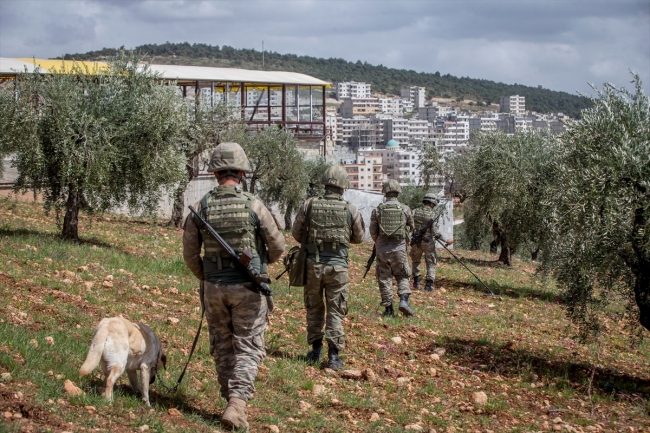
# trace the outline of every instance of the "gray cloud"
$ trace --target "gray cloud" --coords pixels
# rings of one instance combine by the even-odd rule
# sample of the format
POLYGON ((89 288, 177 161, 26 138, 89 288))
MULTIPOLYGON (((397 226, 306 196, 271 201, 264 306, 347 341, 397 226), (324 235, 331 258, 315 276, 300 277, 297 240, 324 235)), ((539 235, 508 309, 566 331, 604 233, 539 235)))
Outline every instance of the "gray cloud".
POLYGON ((260 49, 263 39, 267 50, 319 57, 333 57, 412 70, 482 78, 509 83, 539 85, 556 90, 589 92, 588 81, 600 86, 606 81, 622 86, 630 82, 629 67, 640 73, 647 89, 650 81, 650 2, 642 0, 487 1, 483 0, 325 1, 151 1, 88 0, 84 1, 0 0, 0 55, 7 57, 48 57, 123 45, 131 47, 147 43, 186 42, 260 49))

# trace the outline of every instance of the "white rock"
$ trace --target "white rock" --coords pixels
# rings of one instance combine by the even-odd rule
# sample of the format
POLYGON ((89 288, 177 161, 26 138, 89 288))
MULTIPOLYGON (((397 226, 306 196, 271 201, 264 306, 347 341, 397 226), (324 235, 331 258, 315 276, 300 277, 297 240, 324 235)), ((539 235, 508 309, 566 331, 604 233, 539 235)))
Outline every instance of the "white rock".
POLYGON ((392 337, 391 340, 394 344, 398 344, 396 345, 402 344, 402 340, 401 337, 397 336, 396 337, 392 337))
POLYGON ((46 336, 45 338, 45 342, 50 345, 54 345, 54 341, 53 337, 49 336, 46 336))
POLYGON ((423 427, 417 424, 410 424, 412 425, 407 425, 405 426, 405 430, 419 431, 423 431, 423 427))
POLYGON ((180 320, 177 318, 172 317, 168 317, 167 320, 170 324, 171 325, 173 326, 179 323, 180 320))
POLYGON ((403 386, 407 385, 410 381, 410 378, 406 377, 399 377, 398 379, 397 377, 397 382, 398 386, 403 386))
POLYGON ((379 414, 375 412, 371 413, 370 422, 375 422, 379 420, 380 418, 379 414))
POLYGON ((482 391, 478 391, 480 392, 474 392, 473 395, 473 399, 474 403, 480 406, 484 406, 487 404, 488 400, 486 393, 482 391))
POLYGON ((442 356, 446 353, 446 349, 442 348, 443 347, 439 347, 434 350, 434 354, 437 354, 438 356, 442 356))
POLYGON ((143 425, 139 427, 139 431, 143 431, 141 432, 147 431, 149 430, 149 426, 146 424, 143 425))
POLYGON ((3 381, 11 381, 12 379, 12 377, 10 373, 6 372, 0 375, 0 377, 2 380, 3 381))
POLYGON ((31 339, 29 343, 32 347, 37 348, 38 348, 39 344, 38 346, 38 341, 34 339, 31 339))
POLYGON ((344 370, 339 373, 341 377, 345 379, 358 380, 362 379, 363 377, 361 370, 356 369, 353 369, 349 370, 344 370))
POLYGON ((312 408, 312 405, 309 403, 301 400, 299 403, 299 409, 302 411, 306 411, 312 408))
POLYGON ((269 432, 274 433, 280 433, 280 430, 278 426, 274 425, 270 425, 266 428, 268 428, 269 432))

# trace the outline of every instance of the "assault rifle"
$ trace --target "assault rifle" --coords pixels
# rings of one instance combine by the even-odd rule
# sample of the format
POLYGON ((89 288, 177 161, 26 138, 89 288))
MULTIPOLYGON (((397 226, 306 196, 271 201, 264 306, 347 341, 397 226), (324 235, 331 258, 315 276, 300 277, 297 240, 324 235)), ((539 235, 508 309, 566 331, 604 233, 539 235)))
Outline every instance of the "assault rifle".
POLYGON ((419 231, 412 234, 410 242, 410 246, 416 245, 420 245, 423 239, 425 234, 434 223, 439 219, 442 214, 442 211, 437 215, 430 219, 424 227, 419 231))
POLYGON ((205 228, 228 254, 233 262, 251 278, 257 290, 266 296, 272 296, 273 293, 267 284, 272 281, 267 277, 263 276, 255 269, 250 264, 253 258, 252 254, 246 250, 239 256, 230 246, 196 211, 192 206, 189 206, 190 211, 195 215, 205 228))
POLYGON ((365 272, 362 278, 363 279, 365 279, 366 276, 375 260, 376 256, 376 244, 373 248, 371 255, 368 260, 366 266, 365 272))

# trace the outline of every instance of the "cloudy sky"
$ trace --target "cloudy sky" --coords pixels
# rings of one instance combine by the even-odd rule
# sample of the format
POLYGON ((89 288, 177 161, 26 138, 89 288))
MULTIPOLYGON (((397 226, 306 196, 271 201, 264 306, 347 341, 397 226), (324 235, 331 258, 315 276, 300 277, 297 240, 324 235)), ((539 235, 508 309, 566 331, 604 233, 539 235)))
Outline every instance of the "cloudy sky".
POLYGON ((147 43, 184 42, 261 49, 263 40, 266 50, 327 58, 333 57, 425 72, 434 72, 536 86, 565 91, 591 93, 587 82, 600 86, 605 81, 622 87, 630 82, 629 68, 640 74, 647 92, 650 87, 650 0, 400 0, 243 0, 221 1, 88 0, 84 1, 52 0, 0 0, 0 57, 31 57, 44 58, 123 45, 128 48, 147 43))

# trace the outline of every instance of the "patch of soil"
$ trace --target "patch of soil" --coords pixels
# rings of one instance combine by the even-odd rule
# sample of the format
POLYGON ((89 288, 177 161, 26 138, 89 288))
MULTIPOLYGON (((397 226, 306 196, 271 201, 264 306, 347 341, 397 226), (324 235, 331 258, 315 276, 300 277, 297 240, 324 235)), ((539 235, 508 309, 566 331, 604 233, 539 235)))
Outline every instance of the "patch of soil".
POLYGON ((5 387, 0 388, 0 415, 7 424, 13 422, 17 423, 21 426, 20 431, 34 431, 41 430, 41 427, 45 427, 52 428, 52 427, 63 428, 68 425, 61 418, 45 409, 31 404, 25 398, 5 387), (6 417, 6 415, 11 414, 11 418, 6 417))

